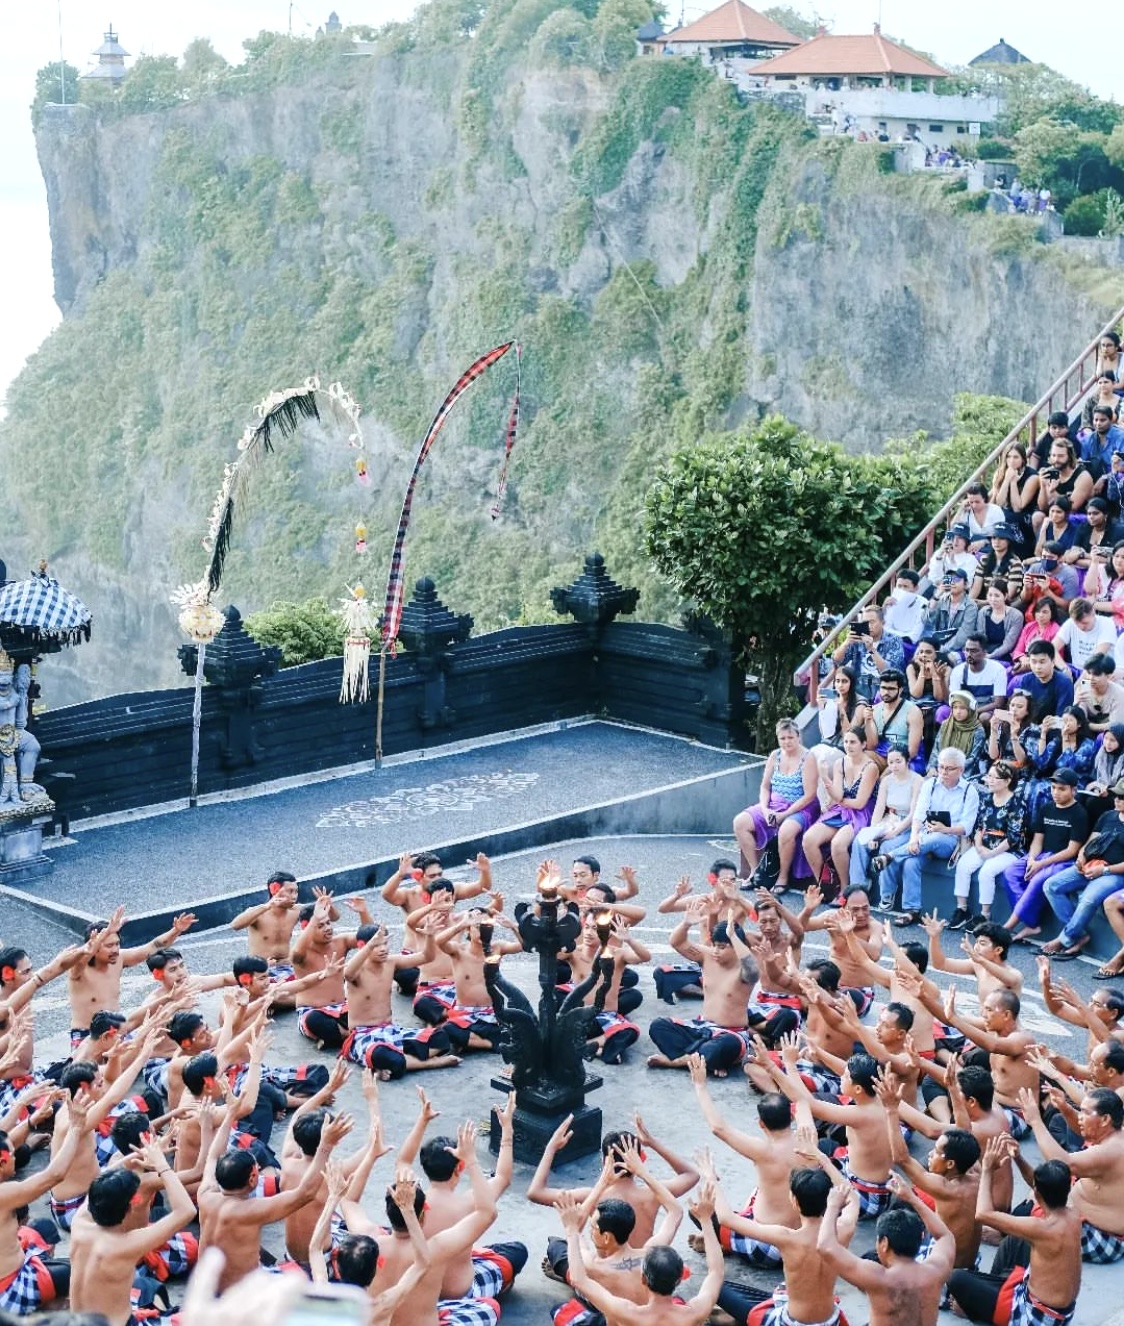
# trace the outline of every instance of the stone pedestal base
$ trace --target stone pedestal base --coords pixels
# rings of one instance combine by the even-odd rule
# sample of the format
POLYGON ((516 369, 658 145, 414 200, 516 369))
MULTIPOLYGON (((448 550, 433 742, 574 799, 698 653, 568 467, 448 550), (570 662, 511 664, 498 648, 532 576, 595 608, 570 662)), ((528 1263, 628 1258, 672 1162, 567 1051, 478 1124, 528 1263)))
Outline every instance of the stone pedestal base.
POLYGON ((43 851, 42 845, 44 828, 51 822, 54 810, 54 802, 44 795, 33 802, 0 805, 0 884, 17 886, 23 882, 44 877, 52 871, 53 863, 43 851))
MULTIPOLYGON (((543 1108, 556 1102, 546 1099, 556 1093, 520 1092, 514 1116, 514 1158, 522 1163, 537 1167, 547 1142, 565 1118, 572 1113, 571 1140, 555 1157, 555 1165, 565 1164, 600 1150, 602 1135, 602 1113, 599 1108, 586 1105, 583 1100, 584 1091, 594 1090, 602 1085, 602 1078, 588 1077, 583 1092, 575 1093, 573 1101, 558 1108, 543 1108)), ((494 1155, 499 1153, 500 1127, 494 1111, 491 1116, 489 1144, 494 1155)), ((508 1078, 493 1078, 491 1085, 500 1090, 510 1092, 513 1086, 508 1078)))

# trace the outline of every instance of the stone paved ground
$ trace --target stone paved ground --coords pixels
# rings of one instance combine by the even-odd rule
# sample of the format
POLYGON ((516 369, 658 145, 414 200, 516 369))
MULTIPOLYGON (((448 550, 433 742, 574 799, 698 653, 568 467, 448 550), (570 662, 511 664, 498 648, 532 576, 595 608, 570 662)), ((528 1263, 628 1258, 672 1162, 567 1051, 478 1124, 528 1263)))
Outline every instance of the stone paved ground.
MULTIPOLYGON (((712 859, 732 846, 720 827, 715 837, 640 837, 563 842, 496 861, 496 878, 511 905, 530 894, 534 866, 542 856, 552 855, 565 865, 578 853, 592 852, 601 859, 609 876, 624 861, 639 867, 642 884, 641 900, 652 909, 638 932, 658 960, 666 954, 670 920, 655 913, 655 905, 684 870, 700 881, 712 859)), ((650 1045, 644 1038, 621 1067, 605 1070, 606 1086, 589 1099, 603 1108, 606 1128, 624 1126, 638 1108, 651 1130, 685 1156, 712 1140, 696 1115, 688 1082, 680 1074, 650 1072, 643 1062, 650 1045)), ((423 1082, 442 1114, 441 1125, 451 1132, 460 1118, 475 1117, 484 1125, 488 1105, 499 1098, 488 1082, 498 1062, 490 1056, 477 1056, 456 1069, 385 1085, 381 1094, 388 1137, 401 1140, 416 1110, 415 1082, 423 1082)), ((554 1214, 522 1200, 531 1171, 519 1166, 511 1189, 501 1203, 495 1237, 524 1239, 531 1249, 530 1261, 503 1313, 509 1326, 549 1322, 548 1309, 561 1298, 560 1287, 542 1277, 539 1268, 547 1237, 557 1229, 554 1214)), ((1086 1267, 1077 1326, 1124 1326, 1124 1315, 1117 1315, 1123 1281, 1121 1267, 1086 1267)), ((1027 1020, 1047 1041, 1073 1051, 1081 1046, 1073 1030, 1050 1018, 1036 994, 1032 954, 1019 949, 1015 955, 1027 978, 1027 1020)), ((193 971, 219 971, 244 950, 241 941, 221 932, 189 936, 184 943, 193 971)), ((41 959, 63 939, 37 915, 5 906, 1 930, 6 938, 16 935, 41 959)), ((43 1059, 64 1053, 66 1016, 59 992, 50 989, 36 1001, 43 1059)), ((742 1126, 754 1127, 755 1110, 743 1082, 734 1078, 711 1085, 717 1104, 742 1126)), ((290 1063, 317 1054, 297 1035, 292 1014, 276 1019, 273 1059, 290 1063)), ((754 1186, 751 1165, 715 1144, 723 1178, 733 1199, 744 1197, 754 1186)), ((531 958, 505 959, 505 971, 531 993, 535 976, 531 958)), ((646 1000, 637 1017, 643 1026, 666 1009, 655 998, 649 973, 640 976, 646 1000)), ((562 1180, 582 1185, 593 1180, 597 1167, 592 1157, 561 1170, 562 1180)), ((852 1326, 860 1326, 869 1318, 864 1300, 848 1288, 842 1298, 852 1326)), ((1091 964, 1070 963, 1065 973, 1084 995, 1092 993, 1091 964)), ((148 988, 147 977, 138 972, 125 977, 126 996, 136 999, 148 988)), ((774 1278, 757 1276, 729 1262, 731 1274, 768 1288, 774 1278)), ((342 1098, 345 1108, 362 1110, 357 1084, 349 1083, 342 1098)), ((368 1194, 368 1204, 389 1172, 390 1157, 378 1166, 368 1194)), ((696 1285, 703 1261, 686 1251, 684 1234, 678 1240, 694 1270, 696 1285)), ((410 827, 402 845, 421 846, 416 825, 410 827)), ((856 1245, 861 1251, 870 1245, 869 1226, 863 1226, 856 1245)))

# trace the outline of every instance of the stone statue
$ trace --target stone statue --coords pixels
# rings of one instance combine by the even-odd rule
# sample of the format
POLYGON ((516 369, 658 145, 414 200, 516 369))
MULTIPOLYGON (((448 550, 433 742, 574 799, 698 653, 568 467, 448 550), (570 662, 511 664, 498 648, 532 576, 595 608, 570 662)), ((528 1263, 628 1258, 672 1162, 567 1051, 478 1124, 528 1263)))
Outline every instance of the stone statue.
POLYGON ((14 804, 35 802, 46 796, 45 790, 34 782, 34 775, 41 749, 39 741, 26 729, 31 672, 27 663, 17 667, 6 651, 0 648, 0 807, 14 804))

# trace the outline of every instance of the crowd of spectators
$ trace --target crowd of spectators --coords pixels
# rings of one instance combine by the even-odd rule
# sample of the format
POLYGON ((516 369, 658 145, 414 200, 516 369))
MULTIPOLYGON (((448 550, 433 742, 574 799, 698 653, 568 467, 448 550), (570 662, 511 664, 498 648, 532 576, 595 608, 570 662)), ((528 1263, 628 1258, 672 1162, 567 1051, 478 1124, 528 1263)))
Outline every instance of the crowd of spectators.
MULTIPOLYGON (((1124 474, 1124 430, 1117 425, 1122 365, 1120 336, 1110 332, 1101 339, 1095 384, 1089 401, 1073 421, 1065 412, 1050 414, 1045 434, 1030 448, 1017 441, 1005 450, 990 481, 973 483, 928 562, 918 571, 903 567, 882 604, 870 604, 854 619, 829 624, 830 643, 820 662, 816 728, 806 746, 791 728, 766 769, 760 803, 734 826, 751 867, 778 830, 782 847, 775 889, 811 878, 826 886, 866 883, 883 913, 900 904, 900 924, 921 923, 921 864, 930 858, 948 862, 952 930, 987 924, 999 886, 1012 908, 1004 923, 1015 942, 1032 940, 1051 910, 1064 930, 1045 950, 1060 958, 1073 958, 1089 943, 1089 924, 1101 906, 1118 927, 1124 904, 1124 541, 1120 484, 1124 474)), ((1124 972, 1124 947, 1097 974, 1106 978, 1124 972)))

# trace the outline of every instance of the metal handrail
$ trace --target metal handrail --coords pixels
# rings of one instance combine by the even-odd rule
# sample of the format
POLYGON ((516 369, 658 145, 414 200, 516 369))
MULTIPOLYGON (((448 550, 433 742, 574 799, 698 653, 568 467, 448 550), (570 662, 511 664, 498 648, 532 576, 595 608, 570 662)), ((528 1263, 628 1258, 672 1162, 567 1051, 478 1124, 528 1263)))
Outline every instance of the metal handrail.
MULTIPOLYGON (((948 522, 949 516, 958 509, 969 487, 987 474, 1009 447, 1026 433, 1028 449, 1033 448, 1039 437, 1039 418, 1062 409, 1069 411, 1090 389, 1094 383, 1100 339, 1108 332, 1116 330, 1124 320, 1124 308, 1120 308, 1083 351, 971 474, 899 556, 841 618, 841 623, 854 620, 856 614, 873 601, 882 589, 889 585, 902 567, 910 565, 917 551, 923 547, 926 564, 933 556, 935 530, 948 522)), ((819 660, 830 647, 836 647, 840 631, 835 629, 799 664, 794 674, 794 685, 808 687, 807 702, 810 707, 816 704, 819 680, 819 660)))

